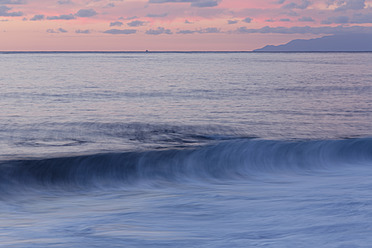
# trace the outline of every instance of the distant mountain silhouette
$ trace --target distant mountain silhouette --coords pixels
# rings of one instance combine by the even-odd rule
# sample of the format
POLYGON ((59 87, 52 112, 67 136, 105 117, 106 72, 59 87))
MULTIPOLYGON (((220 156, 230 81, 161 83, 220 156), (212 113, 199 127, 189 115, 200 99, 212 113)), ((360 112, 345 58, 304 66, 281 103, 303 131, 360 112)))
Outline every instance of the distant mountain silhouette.
POLYGON ((264 47, 253 51, 257 52, 286 52, 284 51, 293 52, 312 52, 310 51, 319 52, 326 52, 345 51, 349 52, 366 51, 372 51, 372 34, 345 34, 339 35, 326 36, 319 38, 306 40, 302 39, 293 40, 286 44, 276 46, 270 45, 264 47))

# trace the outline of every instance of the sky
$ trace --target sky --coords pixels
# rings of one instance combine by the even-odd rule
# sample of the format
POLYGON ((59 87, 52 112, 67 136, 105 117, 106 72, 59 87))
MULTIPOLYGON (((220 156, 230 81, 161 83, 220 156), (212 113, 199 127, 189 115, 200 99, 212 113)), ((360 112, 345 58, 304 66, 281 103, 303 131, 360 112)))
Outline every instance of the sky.
POLYGON ((307 39, 342 33, 372 33, 372 0, 47 0, 0 0, 0 51, 174 51, 248 51, 268 45, 279 45, 294 39, 307 39))

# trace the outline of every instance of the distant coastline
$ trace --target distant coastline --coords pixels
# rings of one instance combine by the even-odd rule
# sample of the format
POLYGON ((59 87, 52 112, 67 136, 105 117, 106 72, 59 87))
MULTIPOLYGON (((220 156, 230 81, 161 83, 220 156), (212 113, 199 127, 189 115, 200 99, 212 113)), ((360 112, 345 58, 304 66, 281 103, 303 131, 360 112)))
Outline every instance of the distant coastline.
POLYGON ((276 45, 268 45, 264 47, 259 49, 253 50, 255 52, 372 52, 372 34, 343 34, 341 35, 337 35, 325 36, 320 38, 312 39, 304 40, 306 39, 299 39, 293 40, 285 44, 274 46, 276 45))

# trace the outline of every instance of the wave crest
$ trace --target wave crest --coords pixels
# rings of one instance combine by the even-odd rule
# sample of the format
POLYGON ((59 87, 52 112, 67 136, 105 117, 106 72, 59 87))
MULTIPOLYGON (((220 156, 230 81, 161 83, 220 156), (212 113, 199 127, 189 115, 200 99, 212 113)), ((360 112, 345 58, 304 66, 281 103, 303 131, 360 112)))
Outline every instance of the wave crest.
POLYGON ((344 166, 372 165, 372 137, 362 139, 329 140, 313 141, 274 141, 254 139, 242 139, 223 141, 217 144, 185 149, 160 150, 137 152, 109 153, 66 157, 4 161, 0 165, 1 187, 11 184, 23 185, 28 187, 32 185, 65 187, 70 186, 79 186, 129 184, 140 182, 177 181, 192 180, 205 181, 231 179, 247 179, 264 174, 277 175, 292 173, 310 173, 322 169, 340 169, 344 166))

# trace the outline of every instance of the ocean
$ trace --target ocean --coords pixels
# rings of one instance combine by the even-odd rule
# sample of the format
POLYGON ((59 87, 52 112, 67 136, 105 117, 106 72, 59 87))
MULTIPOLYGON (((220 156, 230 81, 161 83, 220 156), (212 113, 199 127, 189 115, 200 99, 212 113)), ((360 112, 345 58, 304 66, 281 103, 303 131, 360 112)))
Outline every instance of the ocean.
POLYGON ((232 52, 85 52, 1 52, 0 60, 0 247, 245 247, 308 247, 347 248, 372 247, 372 53, 266 53, 232 52))

